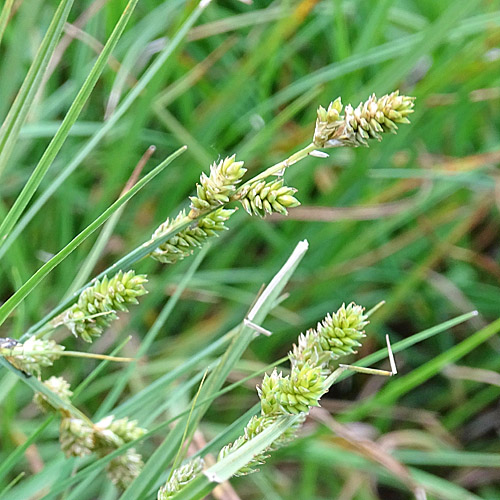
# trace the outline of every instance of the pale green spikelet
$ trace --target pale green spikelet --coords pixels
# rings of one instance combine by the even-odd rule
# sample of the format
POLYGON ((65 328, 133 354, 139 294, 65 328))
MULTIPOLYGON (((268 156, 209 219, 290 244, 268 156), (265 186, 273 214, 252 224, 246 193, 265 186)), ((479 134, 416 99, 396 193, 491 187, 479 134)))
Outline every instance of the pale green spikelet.
POLYGON ((110 279, 106 276, 81 292, 77 302, 54 320, 55 324, 64 323, 74 335, 80 337, 87 342, 92 342, 94 338, 100 336, 113 320, 117 319, 117 311, 128 311, 128 305, 138 303, 137 298, 147 293, 144 285, 147 281, 146 275, 136 275, 132 269, 126 272, 120 271, 110 279))
POLYGON ((331 351, 333 359, 350 354, 356 353, 356 348, 361 346, 360 340, 365 337, 364 328, 369 322, 367 317, 364 313, 364 308, 351 302, 347 307, 343 304, 334 314, 326 316, 322 322, 318 323, 317 330, 322 348, 326 351, 331 351))
MULTIPOLYGON (((194 222, 191 226, 181 231, 171 238, 157 247, 149 256, 163 263, 169 264, 173 264, 191 255, 195 249, 204 245, 210 237, 217 236, 222 231, 228 229, 224 224, 235 211, 234 209, 229 209, 219 208, 219 209, 194 222)), ((152 239, 158 238, 186 216, 183 210, 174 220, 167 219, 153 234, 152 239)))
MULTIPOLYGON (((238 449, 259 434, 269 426, 276 421, 276 417, 258 416, 253 416, 245 427, 244 434, 232 443, 230 443, 221 449, 218 456, 219 461, 238 449)), ((265 463, 265 462, 269 457, 269 452, 273 448, 271 446, 254 456, 249 463, 248 463, 234 474, 237 477, 247 475, 258 471, 257 467, 265 463)))
POLYGON ((95 437, 95 447, 97 452, 102 455, 105 455, 127 443, 143 436, 146 430, 138 426, 137 420, 129 420, 128 418, 116 419, 112 414, 102 419, 94 425, 95 437))
POLYGON ((60 434, 59 438, 62 450, 67 457, 73 456, 80 457, 92 453, 94 446, 94 433, 92 428, 84 421, 80 419, 71 417, 65 417, 61 420, 60 429, 60 434))
POLYGON ((313 329, 308 329, 305 334, 301 333, 298 338, 297 344, 293 345, 292 350, 289 354, 289 359, 293 366, 301 367, 306 362, 313 366, 321 366, 322 368, 327 366, 332 357, 331 353, 329 351, 325 352, 321 343, 319 333, 313 329))
POLYGON ((192 460, 175 470, 168 481, 159 489, 157 496, 157 500, 170 500, 190 482, 196 478, 203 470, 204 463, 202 459, 198 457, 192 460))
POLYGON ((367 317, 364 313, 364 308, 352 303, 346 307, 344 303, 335 313, 327 315, 317 326, 316 330, 312 329, 299 336, 297 344, 294 344, 289 356, 292 366, 301 367, 307 362, 314 366, 319 366, 323 369, 327 369, 331 361, 356 352, 356 348, 361 346, 360 340, 365 337, 364 328, 368 323, 367 317))
POLYGON ((279 405, 279 401, 277 395, 280 389, 280 384, 282 380, 282 374, 275 369, 274 369, 271 375, 265 374, 260 387, 257 387, 257 391, 261 402, 261 412, 263 416, 271 416, 281 414, 281 409, 279 405))
POLYGON ((222 160, 218 163, 214 162, 210 167, 210 173, 208 176, 203 172, 200 178, 200 183, 196 185, 197 192, 197 196, 190 197, 191 203, 191 209, 189 216, 194 219, 203 213, 228 202, 236 190, 236 185, 240 182, 247 170, 243 167, 244 162, 239 162, 235 161, 235 155, 222 160))
POLYGON ((38 339, 33 336, 23 343, 18 343, 7 351, 5 348, 4 358, 20 370, 30 375, 35 374, 39 377, 41 372, 41 368, 51 366, 55 360, 59 359, 65 348, 52 340, 38 339))
POLYGON ((107 464, 106 468, 107 474, 112 483, 121 490, 125 490, 140 473, 144 465, 142 457, 134 448, 129 448, 124 454, 114 458, 107 464))
POLYGON ((327 143, 333 139, 338 129, 343 123, 343 119, 340 115, 342 111, 343 107, 340 96, 334 101, 332 101, 327 110, 320 105, 317 111, 317 117, 313 141, 318 147, 328 147, 327 143))
MULTIPOLYGON (((264 464, 269 457, 269 453, 286 445, 295 438, 298 430, 305 420, 305 413, 300 415, 299 419, 268 447, 258 454, 253 457, 251 461, 235 473, 236 477, 243 476, 259 471, 257 467, 264 464)), ((219 452, 218 459, 219 461, 238 449, 262 432, 268 427, 276 422, 276 416, 253 416, 245 428, 243 435, 239 437, 236 441, 227 445, 219 452)))
POLYGON ((111 431, 117 435, 126 443, 133 441, 141 437, 146 433, 146 429, 139 427, 137 420, 131 420, 126 417, 119 419, 114 419, 114 416, 109 427, 111 431))
POLYGON ((247 212, 251 215, 256 215, 260 217, 276 212, 284 215, 288 215, 287 208, 292 208, 300 205, 300 203, 293 195, 298 191, 294 188, 285 186, 283 179, 280 179, 267 182, 263 180, 257 181, 244 188, 241 193, 239 200, 247 212))
MULTIPOLYGON (((69 403, 73 393, 70 389, 70 384, 62 377, 51 376, 50 378, 43 382, 43 383, 48 389, 56 394, 65 402, 69 403)), ((53 412, 57 410, 48 400, 44 394, 36 392, 33 398, 34 403, 38 406, 41 411, 45 413, 53 412)))
POLYGON ((388 132, 396 133, 398 123, 403 124, 410 123, 407 117, 413 112, 414 97, 399 95, 399 90, 378 99, 374 94, 354 108, 350 104, 345 107, 343 116, 341 115, 343 107, 340 98, 332 102, 327 110, 321 107, 318 109, 316 125, 313 142, 318 147, 323 148, 345 146, 355 147, 360 146, 368 146, 368 139, 376 139, 380 141, 382 138, 381 134, 388 132))
POLYGON ((325 391, 324 378, 321 373, 321 368, 312 366, 307 362, 301 367, 293 367, 290 376, 284 377, 280 380, 279 390, 276 394, 280 407, 284 413, 291 414, 307 413, 312 406, 319 406, 319 400, 325 391))

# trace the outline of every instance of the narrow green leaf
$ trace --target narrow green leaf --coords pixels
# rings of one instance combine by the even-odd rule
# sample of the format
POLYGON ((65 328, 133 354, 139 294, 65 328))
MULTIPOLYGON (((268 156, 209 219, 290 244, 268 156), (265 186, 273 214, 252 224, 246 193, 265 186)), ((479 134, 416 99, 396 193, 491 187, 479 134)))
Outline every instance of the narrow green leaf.
MULTIPOLYGON (((87 238, 105 222, 109 217, 163 170, 176 158, 186 150, 184 146, 175 152, 142 179, 132 188, 103 212, 98 218, 89 225, 52 258, 47 262, 20 288, 0 307, 0 325, 4 322, 9 315, 40 283, 43 279, 73 251, 87 238)), ((116 265, 112 266, 117 270, 119 269, 116 265)))
POLYGON ((14 2, 14 0, 6 0, 0 14, 0 45, 10 16, 12 7, 14 2))
MULTIPOLYGON (((130 18, 138 0, 130 0, 106 44, 72 104, 59 129, 49 144, 38 164, 10 210, 0 226, 0 248, 36 191, 69 134, 71 127, 76 121, 96 84, 98 79, 106 66, 108 58, 113 50, 130 18)), ((0 154, 0 171, 2 158, 3 150, 0 154)), ((0 151, 2 146, 0 141, 0 151)))
POLYGON ((460 359, 494 335, 500 331, 500 319, 499 319, 478 331, 458 344, 404 376, 391 379, 391 382, 386 385, 376 396, 366 400, 344 415, 344 419, 354 420, 361 419, 370 413, 370 409, 372 405, 381 406, 391 405, 405 394, 437 374, 447 365, 460 359))
MULTIPOLYGON (((61 0, 42 42, 19 91, 0 130, 0 176, 9 159, 20 131, 21 127, 25 121, 51 57, 53 53, 68 16, 74 0, 61 0)), ((7 2, 2 10, 1 20, 6 23, 7 21, 10 9, 7 2)))

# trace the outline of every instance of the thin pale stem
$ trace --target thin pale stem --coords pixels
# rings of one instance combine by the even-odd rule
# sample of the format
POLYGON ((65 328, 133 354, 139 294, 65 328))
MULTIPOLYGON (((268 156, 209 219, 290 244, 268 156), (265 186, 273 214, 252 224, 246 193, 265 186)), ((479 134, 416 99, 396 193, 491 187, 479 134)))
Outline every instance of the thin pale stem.
POLYGON ((29 351, 25 351, 13 353, 13 348, 0 348, 0 355, 3 356, 17 357, 20 356, 38 356, 42 354, 85 358, 98 359, 117 362, 130 362, 134 360, 134 358, 130 358, 110 356, 101 354, 80 352, 81 351, 61 351, 57 350, 29 351))
POLYGON ((238 189, 232 199, 237 201, 241 196, 241 194, 245 192, 245 188, 257 181, 268 178, 268 177, 280 174, 283 170, 307 157, 307 156, 318 147, 311 142, 309 145, 282 161, 268 168, 245 183, 238 189))

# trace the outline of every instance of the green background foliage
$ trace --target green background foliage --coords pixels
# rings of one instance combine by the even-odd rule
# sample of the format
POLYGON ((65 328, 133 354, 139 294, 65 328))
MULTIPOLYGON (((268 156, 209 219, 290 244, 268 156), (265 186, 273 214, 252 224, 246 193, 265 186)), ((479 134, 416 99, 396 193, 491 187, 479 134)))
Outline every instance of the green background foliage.
MULTIPOLYGON (((189 367, 186 361, 214 343, 243 319, 262 284, 270 280, 300 240, 308 239, 310 248, 287 286, 288 296, 263 324, 274 335, 254 341, 228 377, 234 383, 286 354, 298 335, 344 303, 354 301, 370 308, 383 299, 387 304, 373 316, 360 357, 384 347, 386 333, 394 343, 474 309, 478 316, 396 354, 401 376, 389 380, 357 375, 334 386, 322 406, 357 436, 376 442, 387 455, 404 463, 433 499, 496 499, 500 497, 498 440, 499 348, 496 323, 476 338, 473 334, 499 318, 500 288, 497 164, 500 160, 500 5, 497 1, 361 0, 254 1, 252 6, 235 1, 212 2, 119 120, 113 121, 123 102, 193 12, 195 2, 140 0, 79 118, 17 226, 18 235, 0 260, 0 301, 6 301, 36 271, 116 200, 148 146, 157 146, 146 172, 186 143, 188 149, 127 203, 101 250, 91 275, 97 274, 148 239, 159 224, 185 206, 201 173, 214 161, 235 153, 253 176, 311 141, 317 108, 341 95, 344 103, 356 105, 375 91, 378 96, 395 89, 417 98, 410 124, 367 149, 332 149, 328 159, 310 157, 288 170, 286 183, 297 188, 302 207, 289 210, 289 217, 251 218, 240 209, 228 223, 229 227, 196 262, 192 258, 167 267, 149 259, 137 263, 135 271, 149 274, 148 295, 90 348, 95 352, 110 352, 132 336, 119 355, 146 354, 131 370, 122 365, 107 364, 89 379, 97 361, 65 358, 44 374, 63 374, 74 387, 86 381, 73 403, 93 419, 113 412, 124 401, 123 413, 151 430, 187 408, 202 375, 219 351, 189 367), (146 333, 169 302, 168 318, 151 343, 142 343, 146 333), (180 371, 167 385, 150 385, 176 368, 180 371), (148 404, 134 405, 132 398, 149 391, 148 404), (55 190, 67 169, 75 169, 55 190)), ((367 449, 357 450, 342 434, 311 418, 303 437, 275 455, 260 473, 232 482, 242 499, 412 499, 401 471, 391 463, 380 466, 367 449)), ((124 9, 125 0, 85 0, 73 5, 63 36, 10 157, 0 174, 1 218, 14 203, 65 116, 124 9)), ((26 475, 4 498, 64 498, 49 494, 51 485, 60 484, 93 460, 64 460, 57 441, 58 422, 39 415, 31 402, 32 390, 3 368, 0 374, 0 464, 12 460, 0 472, 0 492, 23 471, 26 475), (38 428, 34 449, 13 457, 14 450, 38 428)), ((33 2, 14 2, 0 47, 0 118, 5 118, 59 3, 55 1, 33 2)), ((18 338, 87 279, 74 281, 98 237, 98 231, 79 246, 34 289, 0 328, 0 336, 18 338)), ((255 385, 263 375, 258 375, 216 400, 199 427, 208 442, 226 429, 257 401, 255 385)), ((118 494, 103 473, 69 483, 65 499, 118 498, 118 494)), ((147 459, 166 434, 165 427, 140 447, 147 459)), ((59 329, 54 337, 74 351, 88 348, 59 329)))

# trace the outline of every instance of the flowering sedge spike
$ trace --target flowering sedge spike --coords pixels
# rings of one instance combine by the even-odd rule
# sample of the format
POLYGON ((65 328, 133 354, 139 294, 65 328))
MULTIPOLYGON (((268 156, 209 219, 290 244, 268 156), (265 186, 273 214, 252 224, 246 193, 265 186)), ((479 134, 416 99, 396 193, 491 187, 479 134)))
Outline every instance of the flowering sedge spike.
POLYGON ((364 313, 364 308, 351 302, 347 307, 343 304, 333 315, 328 314, 325 319, 318 323, 316 330, 312 329, 299 336, 298 343, 294 345, 289 355, 292 366, 302 367, 306 362, 327 369, 330 362, 346 355, 356 353, 356 348, 361 346, 360 340, 365 337, 364 328, 368 323, 367 317, 364 313))
MULTIPOLYGON (((181 231, 171 238, 157 247, 149 256, 162 263, 173 264, 191 255, 194 249, 202 246, 211 236, 218 236, 218 233, 228 228, 224 224, 235 211, 234 209, 225 209, 221 208, 194 222, 190 227, 181 231)), ((185 217, 185 212, 181 211, 176 218, 172 220, 168 219, 156 230, 152 237, 153 240, 163 235, 185 217)))
POLYGON ((361 146, 368 146, 368 139, 382 140, 381 134, 388 132, 396 133, 398 123, 406 124, 410 123, 407 117, 413 112, 414 97, 399 95, 399 90, 378 99, 373 93, 366 102, 362 102, 354 109, 350 104, 346 106, 342 115, 343 108, 340 97, 332 102, 327 109, 320 106, 318 110, 313 142, 318 148, 324 148, 346 146, 356 147, 361 146))
POLYGON ((71 417, 66 417, 62 419, 60 426, 60 434, 59 438, 62 450, 67 457, 81 457, 91 453, 94 448, 94 433, 92 428, 84 421, 80 419, 71 417))
MULTIPOLYGON (((276 421, 276 417, 257 416, 253 416, 245 428, 244 434, 235 441, 222 448, 218 456, 218 460, 221 460, 233 452, 255 437, 276 421)), ((234 475, 238 477, 250 474, 258 471, 257 467, 265 463, 269 456, 268 452, 275 448, 273 448, 272 445, 253 457, 251 461, 239 470, 234 475)))
POLYGON ((139 438, 143 436, 146 430, 138 426, 138 422, 127 418, 117 419, 112 415, 102 419, 94 425, 96 447, 96 452, 102 455, 106 455, 124 444, 139 438))
POLYGON ((247 170, 243 166, 244 162, 240 161, 235 161, 235 155, 223 159, 218 163, 214 162, 210 167, 210 173, 208 176, 203 172, 200 178, 200 183, 196 185, 197 195, 190 197, 191 203, 191 210, 188 216, 194 219, 203 213, 228 202, 236 190, 236 186, 241 180, 247 170))
POLYGON ((285 186, 283 179, 267 182, 263 180, 257 181, 248 186, 241 194, 239 200, 247 212, 251 215, 256 215, 260 217, 276 212, 284 215, 288 215, 287 208, 292 208, 300 205, 300 203, 293 195, 298 191, 294 188, 285 186))
MULTIPOLYGON (((70 384, 62 377, 51 376, 48 380, 44 381, 43 384, 65 402, 69 403, 73 393, 70 389, 70 384)), ((48 400, 44 394, 40 393, 35 393, 33 400, 42 412, 47 413, 58 411, 48 400)))
POLYGON ((159 489, 157 496, 157 500, 170 500, 190 482, 196 478, 203 470, 204 463, 202 459, 198 457, 175 470, 168 481, 159 489))
POLYGON ((16 341, 12 341, 9 348, 4 347, 1 349, 2 353, 6 360, 10 362, 13 366, 29 375, 35 374, 39 377, 41 372, 41 368, 51 366, 55 360, 59 359, 62 354, 64 347, 52 340, 38 339, 33 335, 25 343, 20 343, 16 341))
POLYGON ((114 458, 107 464, 106 469, 107 475, 113 484, 122 490, 125 490, 140 473, 144 465, 142 457, 134 448, 129 448, 124 454, 114 458))
POLYGON ((263 378, 261 386, 256 388, 261 402, 261 412, 263 416, 269 416, 281 414, 278 397, 278 393, 280 389, 280 385, 283 377, 275 368, 270 376, 266 373, 263 378))
POLYGON ((319 406, 319 400, 325 391, 324 379, 321 373, 321 368, 312 366, 307 362, 301 367, 293 367, 290 376, 285 377, 280 380, 279 389, 276 394, 277 399, 280 407, 284 413, 291 414, 307 413, 312 406, 319 406))
POLYGON ((137 275, 131 270, 126 272, 120 271, 110 279, 106 276, 81 292, 77 302, 54 320, 54 324, 64 323, 74 335, 80 337, 87 342, 92 342, 95 337, 99 337, 117 316, 117 311, 128 311, 127 305, 138 303, 137 297, 141 296, 147 293, 143 285, 147 280, 146 275, 137 275))

